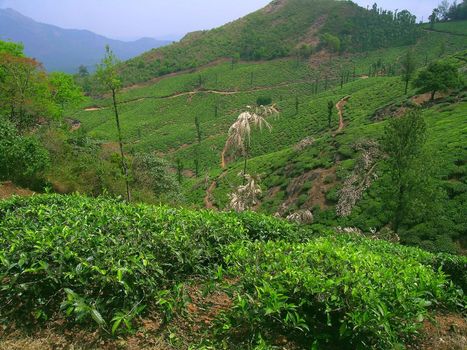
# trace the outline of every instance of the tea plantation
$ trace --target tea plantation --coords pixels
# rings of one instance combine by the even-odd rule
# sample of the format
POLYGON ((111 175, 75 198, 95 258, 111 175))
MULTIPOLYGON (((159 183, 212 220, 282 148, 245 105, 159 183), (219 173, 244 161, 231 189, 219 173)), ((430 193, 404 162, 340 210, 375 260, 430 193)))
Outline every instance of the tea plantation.
POLYGON ((135 331, 146 317, 157 315, 169 327, 178 327, 171 322, 179 315, 186 315, 188 305, 195 302, 187 292, 194 284, 223 293, 231 298, 230 306, 215 314, 211 324, 178 348, 223 348, 250 349, 261 343, 272 344, 281 334, 298 349, 331 348, 345 344, 345 348, 368 348, 391 349, 411 340, 424 319, 437 310, 460 312, 465 309, 466 258, 434 254, 356 235, 335 233, 319 227, 299 227, 278 219, 251 213, 220 213, 144 205, 130 205, 114 199, 94 199, 78 196, 41 195, 28 198, 15 198, 0 202, 0 300, 0 321, 8 328, 42 325, 61 318, 67 325, 80 324, 114 336, 135 331))

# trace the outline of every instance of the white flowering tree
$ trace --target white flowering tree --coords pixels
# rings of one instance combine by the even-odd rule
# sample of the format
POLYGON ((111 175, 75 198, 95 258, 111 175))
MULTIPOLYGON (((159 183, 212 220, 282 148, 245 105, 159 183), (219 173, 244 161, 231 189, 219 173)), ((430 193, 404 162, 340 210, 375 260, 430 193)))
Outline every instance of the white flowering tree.
POLYGON ((251 142, 251 133, 253 128, 257 128, 261 131, 263 128, 272 129, 271 125, 267 122, 266 118, 272 115, 276 115, 279 113, 275 106, 272 106, 259 106, 255 107, 247 106, 247 110, 239 115, 236 121, 229 129, 228 136, 222 155, 222 167, 225 167, 225 155, 229 152, 233 152, 235 153, 240 152, 244 158, 244 165, 243 174, 244 178, 243 185, 247 184, 245 176, 247 171, 247 164, 251 142))

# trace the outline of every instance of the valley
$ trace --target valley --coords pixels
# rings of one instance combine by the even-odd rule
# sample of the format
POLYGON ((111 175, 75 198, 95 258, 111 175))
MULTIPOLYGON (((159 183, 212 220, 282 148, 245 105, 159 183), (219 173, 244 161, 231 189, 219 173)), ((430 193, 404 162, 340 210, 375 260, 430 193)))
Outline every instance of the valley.
POLYGON ((352 349, 464 349, 467 342, 466 304, 467 238, 467 19, 462 18, 467 2, 451 4, 444 13, 441 5, 433 11, 431 23, 420 23, 407 11, 386 11, 376 6, 365 9, 352 2, 328 0, 275 0, 263 9, 215 29, 191 33, 175 44, 153 49, 127 61, 119 61, 109 45, 94 74, 63 75, 45 72, 36 61, 24 55, 22 45, 0 41, 0 314, 0 349, 243 349, 247 350, 352 349))

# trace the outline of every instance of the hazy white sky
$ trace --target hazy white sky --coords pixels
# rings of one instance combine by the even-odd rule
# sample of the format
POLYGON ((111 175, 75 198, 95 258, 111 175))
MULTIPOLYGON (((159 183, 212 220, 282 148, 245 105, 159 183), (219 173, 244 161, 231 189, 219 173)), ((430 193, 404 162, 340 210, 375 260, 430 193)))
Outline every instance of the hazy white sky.
MULTIPOLYGON (((213 28, 243 16, 268 4, 271 0, 0 0, 0 6, 13 8, 22 13, 38 21, 55 25, 66 28, 87 29, 112 38, 127 39, 134 39, 140 37, 168 38, 172 39, 177 38, 190 31, 213 28)), ((407 9, 418 16, 426 19, 433 9, 441 0, 381 0, 377 3, 382 7, 388 9, 407 9)), ((364 7, 373 4, 375 0, 353 0, 364 7)))

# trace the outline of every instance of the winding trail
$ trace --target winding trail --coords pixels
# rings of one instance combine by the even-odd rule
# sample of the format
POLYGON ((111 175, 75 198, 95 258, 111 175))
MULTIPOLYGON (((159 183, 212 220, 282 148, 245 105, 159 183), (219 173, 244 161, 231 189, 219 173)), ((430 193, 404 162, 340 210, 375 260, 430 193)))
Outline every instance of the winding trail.
MULTIPOLYGON (((200 89, 192 91, 179 92, 168 95, 162 96, 141 96, 139 97, 121 101, 118 102, 118 105, 122 105, 134 102, 138 102, 150 99, 162 100, 167 99, 174 99, 180 97, 187 96, 191 97, 198 94, 204 94, 202 93, 221 95, 226 96, 252 92, 273 90, 273 89, 306 83, 306 81, 296 81, 294 82, 287 82, 269 86, 257 87, 251 89, 241 90, 222 90, 208 89, 210 90, 200 89)), ((84 108, 84 112, 100 111, 108 108, 106 107, 93 106, 84 108)))
POLYGON ((227 171, 225 169, 220 176, 213 180, 211 184, 208 188, 205 195, 204 200, 205 208, 207 209, 214 210, 218 208, 213 204, 212 200, 213 196, 213 191, 217 188, 217 184, 219 180, 220 180, 227 175, 227 171))
MULTIPOLYGON (((124 100, 117 103, 118 105, 122 105, 130 103, 143 101, 149 99, 161 100, 168 99, 174 99, 180 97, 187 96, 191 97, 198 94, 204 94, 202 93, 221 95, 226 96, 253 92, 274 90, 275 89, 283 87, 287 87, 295 85, 306 84, 311 84, 309 79, 303 79, 299 80, 291 81, 268 86, 263 86, 242 90, 227 90, 205 89, 199 89, 191 91, 179 92, 174 93, 169 95, 161 96, 142 96, 135 98, 124 100)), ((102 107, 94 105, 94 106, 84 108, 83 110, 86 112, 98 111, 103 110, 109 107, 102 107)), ((330 79, 330 82, 338 80, 336 79, 330 79)))
POLYGON ((348 102, 351 97, 352 96, 347 96, 342 99, 336 104, 336 107, 338 111, 339 119, 339 126, 336 132, 337 133, 341 132, 344 128, 345 127, 344 118, 344 108, 345 106, 348 102))
POLYGON ((451 35, 456 36, 460 36, 467 37, 467 34, 454 32, 450 32, 448 31, 435 29, 427 28, 422 28, 423 31, 439 33, 451 35))

